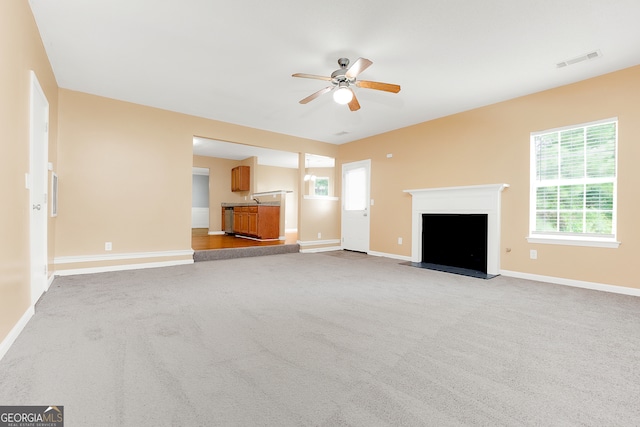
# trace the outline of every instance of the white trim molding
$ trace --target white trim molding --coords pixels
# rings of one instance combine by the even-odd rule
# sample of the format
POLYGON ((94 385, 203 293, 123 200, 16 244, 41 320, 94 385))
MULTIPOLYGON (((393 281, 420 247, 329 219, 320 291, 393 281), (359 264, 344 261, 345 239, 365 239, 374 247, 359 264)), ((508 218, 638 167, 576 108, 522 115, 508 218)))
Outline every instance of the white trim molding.
POLYGON ((436 213, 451 214, 487 214, 488 218, 487 243, 487 274, 499 274, 500 268, 500 242, 501 192, 510 185, 503 183, 497 184, 433 188, 407 190, 403 192, 412 194, 412 249, 411 262, 422 262, 422 214, 436 213))
POLYGON ((370 251, 366 254, 379 257, 383 257, 387 258, 396 259, 404 261, 410 261, 412 260, 411 256, 405 256, 396 254, 386 253, 374 251, 370 251))
POLYGON ((338 201, 339 197, 334 196, 330 196, 310 195, 303 195, 303 199, 308 200, 321 200, 334 201, 338 201))
POLYGON ((54 265, 88 262, 115 261, 137 259, 169 257, 186 256, 193 256, 194 252, 191 248, 190 250, 161 251, 151 252, 122 253, 78 256, 66 256, 54 258, 54 265))
POLYGON ((302 241, 298 240, 297 243, 298 244, 302 247, 308 246, 323 245, 327 245, 331 244, 333 245, 340 244, 340 239, 331 239, 329 240, 322 240, 306 241, 302 241))
POLYGON ((193 264, 195 260, 192 259, 188 260, 180 260, 160 262, 155 262, 132 264, 117 265, 111 266, 63 270, 56 271, 56 276, 68 276, 84 274, 90 274, 108 272, 132 270, 175 266, 193 264))
POLYGON ((208 231, 208 235, 223 235, 226 233, 223 231, 208 231))
MULTIPOLYGON (((48 291, 55 278, 55 274, 51 274, 48 278, 48 279, 45 291, 48 291)), ((51 273, 48 270, 47 274, 51 273)))
POLYGON ((298 240, 297 243, 300 247, 299 253, 314 253, 331 251, 342 250, 341 243, 340 239, 332 239, 330 240, 302 241, 298 240), (305 249, 305 247, 314 246, 318 246, 320 245, 334 245, 332 246, 318 247, 305 249))
POLYGON ((0 361, 4 357, 10 348, 16 340, 31 318, 35 314, 35 310, 33 305, 29 306, 25 312, 18 321, 13 327, 2 342, 0 342, 0 361))
POLYGON ((305 249, 300 249, 299 252, 304 254, 313 253, 327 252, 332 251, 337 251, 342 250, 344 249, 340 246, 333 246, 329 247, 330 246, 326 247, 313 248, 305 249))
POLYGON ((195 175, 203 175, 208 176, 210 175, 210 171, 209 168, 196 167, 192 167, 192 174, 195 175))
POLYGON ((257 196, 255 197, 267 196, 271 195, 275 197, 277 195, 286 195, 287 193, 291 193, 294 191, 290 190, 275 190, 277 191, 260 192, 256 193, 252 193, 250 196, 252 197, 257 196))
POLYGON ((506 270, 501 270, 500 274, 505 276, 529 280, 549 283, 587 289, 607 292, 627 295, 640 297, 640 289, 592 282, 554 277, 506 270))
POLYGON ((572 236, 567 236, 537 235, 532 234, 526 238, 529 243, 564 245, 573 246, 601 247, 606 248, 618 248, 621 243, 613 239, 592 237, 572 236))

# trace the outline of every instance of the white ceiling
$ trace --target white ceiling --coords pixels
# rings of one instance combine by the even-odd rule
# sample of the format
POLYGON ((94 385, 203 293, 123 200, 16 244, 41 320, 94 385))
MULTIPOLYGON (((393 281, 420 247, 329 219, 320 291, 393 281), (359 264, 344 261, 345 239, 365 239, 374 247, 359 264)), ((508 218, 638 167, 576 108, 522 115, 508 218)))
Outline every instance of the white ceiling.
POLYGON ((210 0, 29 0, 58 83, 60 87, 232 123, 337 144, 359 139, 443 116, 596 76, 640 63, 640 0, 625 0, 377 0, 328 0, 318 3, 290 0, 226 2, 210 0), (303 106, 297 101, 328 85, 323 81, 290 77, 293 72, 328 75, 337 68, 338 57, 366 57, 374 62, 359 78, 402 85, 401 93, 395 94, 360 88, 355 89, 362 108, 357 113, 333 102, 329 93, 303 106), (555 64, 600 49, 603 57, 562 68, 555 64))

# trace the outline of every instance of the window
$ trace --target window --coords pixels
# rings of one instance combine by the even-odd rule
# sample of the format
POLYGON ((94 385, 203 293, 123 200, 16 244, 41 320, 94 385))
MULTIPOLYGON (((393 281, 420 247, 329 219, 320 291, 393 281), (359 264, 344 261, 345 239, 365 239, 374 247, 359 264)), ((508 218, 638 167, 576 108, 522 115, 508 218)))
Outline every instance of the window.
POLYGON ((577 126, 531 133, 531 167, 530 242, 585 245, 617 247, 616 236, 616 210, 617 118, 577 126))
POLYGON ((314 187, 314 195, 319 196, 329 196, 329 178, 327 177, 317 177, 315 178, 314 187))
POLYGON ((344 175, 344 192, 345 196, 344 209, 347 211, 356 211, 365 210, 367 205, 367 191, 366 186, 367 182, 366 167, 359 167, 357 168, 347 170, 344 175))

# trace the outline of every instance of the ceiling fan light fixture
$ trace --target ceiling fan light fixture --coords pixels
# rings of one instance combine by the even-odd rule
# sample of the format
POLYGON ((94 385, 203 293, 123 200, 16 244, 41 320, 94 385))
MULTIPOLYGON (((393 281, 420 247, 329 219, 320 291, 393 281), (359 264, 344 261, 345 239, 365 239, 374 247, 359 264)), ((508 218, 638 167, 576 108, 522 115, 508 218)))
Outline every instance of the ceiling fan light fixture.
POLYGON ((335 102, 342 105, 348 104, 350 111, 357 111, 361 108, 357 98, 351 86, 367 89, 372 89, 394 93, 398 93, 401 89, 399 85, 365 80, 357 80, 358 75, 373 63, 365 58, 358 58, 351 66, 348 58, 341 58, 337 61, 341 69, 336 70, 329 76, 324 76, 311 74, 299 73, 292 74, 293 77, 316 79, 330 82, 330 85, 313 93, 299 101, 300 104, 306 104, 315 99, 328 92, 333 92, 333 97, 335 102))
POLYGON ((335 102, 342 105, 348 104, 353 98, 353 92, 345 85, 340 84, 340 85, 334 92, 333 97, 335 102))

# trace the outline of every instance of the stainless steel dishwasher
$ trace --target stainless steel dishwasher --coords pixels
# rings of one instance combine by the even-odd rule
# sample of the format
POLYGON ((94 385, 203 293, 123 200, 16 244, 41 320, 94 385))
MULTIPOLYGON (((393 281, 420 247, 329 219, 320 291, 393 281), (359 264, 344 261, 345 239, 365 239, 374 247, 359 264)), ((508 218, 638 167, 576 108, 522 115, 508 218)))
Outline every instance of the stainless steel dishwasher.
POLYGON ((226 206, 224 210, 224 232, 227 234, 233 234, 234 222, 234 207, 230 207, 226 206))

